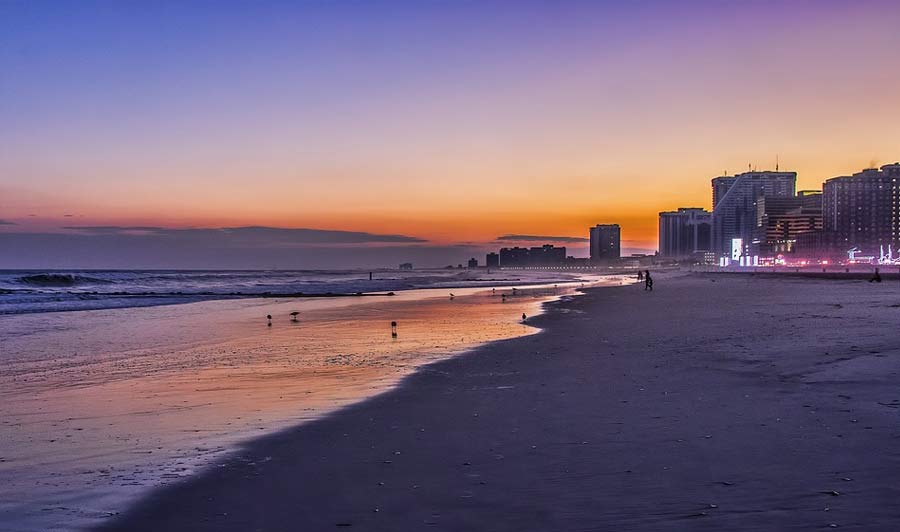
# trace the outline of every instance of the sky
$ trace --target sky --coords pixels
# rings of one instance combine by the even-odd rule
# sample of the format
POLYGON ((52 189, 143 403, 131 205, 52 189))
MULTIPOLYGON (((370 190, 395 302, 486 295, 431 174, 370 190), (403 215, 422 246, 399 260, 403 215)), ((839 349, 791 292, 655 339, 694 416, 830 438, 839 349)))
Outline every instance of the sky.
POLYGON ((867 0, 749 1, 380 1, 0 1, 0 267, 387 267, 409 260, 426 267, 455 264, 502 245, 556 243, 583 257, 589 225, 619 222, 626 251, 652 251, 656 246, 657 212, 684 206, 710 207, 710 178, 755 167, 798 171, 798 189, 817 189, 824 179, 900 160, 900 32, 900 2, 867 0))

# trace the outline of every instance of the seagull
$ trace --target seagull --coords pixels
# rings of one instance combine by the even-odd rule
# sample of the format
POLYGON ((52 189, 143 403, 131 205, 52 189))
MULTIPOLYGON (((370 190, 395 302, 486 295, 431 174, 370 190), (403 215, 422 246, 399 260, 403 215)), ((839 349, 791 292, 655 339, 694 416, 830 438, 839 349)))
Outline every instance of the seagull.
POLYGON ((450 293, 449 295, 451 300, 453 300, 455 296, 453 293, 450 293))
POLYGON ((291 320, 295 322, 299 320, 298 319, 299 311, 294 311, 290 313, 291 319, 291 320))
POLYGON ((267 325, 271 327, 272 323, 272 317, 269 313, 267 316, 267 321, 268 319, 267 325))

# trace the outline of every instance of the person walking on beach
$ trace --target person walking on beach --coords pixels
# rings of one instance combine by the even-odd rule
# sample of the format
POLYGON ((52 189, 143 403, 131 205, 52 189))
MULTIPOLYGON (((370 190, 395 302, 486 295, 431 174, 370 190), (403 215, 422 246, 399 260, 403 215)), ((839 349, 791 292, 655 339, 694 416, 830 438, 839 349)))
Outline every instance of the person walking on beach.
POLYGON ((644 272, 645 290, 650 291, 654 290, 653 289, 653 281, 651 277, 649 269, 644 272))
POLYGON ((638 282, 643 281, 644 275, 642 270, 639 270, 637 273, 637 280, 640 281, 638 282))
POLYGON ((879 268, 876 267, 874 273, 873 277, 869 279, 869 283, 874 282, 880 283, 882 280, 879 272, 879 268))

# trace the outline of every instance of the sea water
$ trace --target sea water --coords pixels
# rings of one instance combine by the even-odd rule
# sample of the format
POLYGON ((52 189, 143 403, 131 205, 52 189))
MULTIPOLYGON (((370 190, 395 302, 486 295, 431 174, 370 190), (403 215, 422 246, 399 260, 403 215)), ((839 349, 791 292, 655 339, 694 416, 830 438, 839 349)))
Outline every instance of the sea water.
MULTIPOLYGON (((583 281, 566 278, 552 284, 485 287, 432 288, 397 291, 395 296, 315 298, 241 298, 222 300, 191 300, 188 304, 46 312, 30 311, 0 316, 0 488, 0 522, 5 530, 70 530, 83 528, 116 514, 150 490, 221 462, 222 458, 251 437, 295 425, 389 389, 417 368, 487 341, 534 333, 535 329, 521 322, 521 314, 536 315, 542 302, 571 293, 583 281), (398 322, 397 338, 391 336, 391 321, 398 322), (300 312, 295 322, 290 312, 300 312)), ((202 292, 211 290, 210 283, 219 283, 223 292, 236 285, 235 277, 246 279, 243 291, 286 286, 285 281, 266 280, 264 274, 228 273, 213 281, 203 281, 202 292)), ((317 274, 306 280, 294 273, 289 290, 316 284, 371 286, 357 274, 317 274)), ((120 276, 150 284, 148 277, 122 272, 95 278, 120 276)), ((412 277, 397 276, 384 284, 395 288, 412 277)), ((441 271, 430 280, 431 287, 449 280, 441 271)), ((617 279, 591 277, 586 283, 618 283, 617 279)))

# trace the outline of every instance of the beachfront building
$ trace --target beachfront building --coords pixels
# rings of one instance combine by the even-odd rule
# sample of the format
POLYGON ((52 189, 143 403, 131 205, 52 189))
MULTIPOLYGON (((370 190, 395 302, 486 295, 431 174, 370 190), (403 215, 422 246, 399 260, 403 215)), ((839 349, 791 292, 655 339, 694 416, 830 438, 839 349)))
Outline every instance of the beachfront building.
POLYGON ((478 268, 478 260, 475 258, 470 258, 468 262, 467 266, 469 269, 473 269, 478 268))
POLYGON ((822 214, 822 195, 820 191, 800 191, 797 196, 788 197, 778 196, 763 196, 757 200, 757 219, 756 230, 751 242, 754 247, 753 254, 773 256, 797 251, 798 238, 805 233, 818 232, 822 230, 823 223, 822 214))
POLYGON ((487 253, 485 263, 487 268, 500 268, 500 258, 498 254, 493 252, 489 252, 491 253, 487 253))
POLYGON ((796 172, 764 171, 750 171, 733 176, 723 176, 712 179, 713 202, 711 247, 718 257, 728 256, 732 261, 741 256, 749 255, 757 225, 758 200, 762 197, 794 197, 796 188, 796 172), (741 245, 742 249, 735 250, 734 245, 741 245))
POLYGON ((659 213, 659 256, 666 258, 682 259, 695 257, 699 254, 710 250, 711 234, 711 213, 701 208, 679 208, 675 211, 659 213))
POLYGON ((823 189, 823 221, 824 237, 834 252, 845 254, 856 247, 863 255, 875 255, 890 245, 894 251, 900 247, 900 162, 876 168, 867 169, 849 176, 840 176, 826 180, 823 189))
POLYGON ((566 265, 566 248, 547 244, 539 247, 525 248, 516 247, 512 248, 501 248, 499 254, 499 263, 502 268, 535 268, 558 267, 566 265))
POLYGON ((619 224, 599 224, 589 229, 590 241, 590 258, 592 262, 601 262, 616 261, 620 258, 621 250, 621 232, 619 224))
POLYGON ((736 176, 723 175, 712 179, 711 183, 712 187, 712 195, 713 209, 718 204, 720 199, 721 199, 734 183, 737 178, 736 176))

